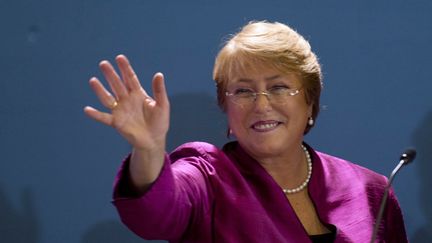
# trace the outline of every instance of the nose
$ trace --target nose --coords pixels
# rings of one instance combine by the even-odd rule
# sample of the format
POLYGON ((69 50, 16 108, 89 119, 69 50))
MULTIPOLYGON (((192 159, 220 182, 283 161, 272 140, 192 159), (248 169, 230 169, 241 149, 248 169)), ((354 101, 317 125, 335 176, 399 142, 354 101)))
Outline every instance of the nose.
POLYGON ((254 103, 254 107, 256 112, 263 112, 267 111, 271 109, 271 106, 269 94, 265 92, 258 92, 260 93, 256 93, 255 101, 254 103))

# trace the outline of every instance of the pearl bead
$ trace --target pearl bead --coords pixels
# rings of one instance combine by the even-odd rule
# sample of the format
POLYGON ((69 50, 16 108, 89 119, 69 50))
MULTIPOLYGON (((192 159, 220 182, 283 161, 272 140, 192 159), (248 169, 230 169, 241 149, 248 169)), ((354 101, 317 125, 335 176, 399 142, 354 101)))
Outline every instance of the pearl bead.
POLYGON ((308 167, 308 171, 306 180, 299 186, 293 189, 283 189, 283 192, 286 194, 291 194, 299 192, 303 190, 308 184, 310 180, 312 172, 312 163, 310 155, 306 147, 302 145, 302 147, 306 156, 308 167))

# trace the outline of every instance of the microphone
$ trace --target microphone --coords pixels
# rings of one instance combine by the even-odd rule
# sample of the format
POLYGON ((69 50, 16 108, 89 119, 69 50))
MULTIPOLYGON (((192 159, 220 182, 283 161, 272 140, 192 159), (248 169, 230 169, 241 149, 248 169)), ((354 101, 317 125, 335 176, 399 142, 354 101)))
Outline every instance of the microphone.
POLYGON ((374 243, 376 239, 381 222, 382 218, 386 205, 389 190, 391 186, 393 179, 394 181, 395 176, 402 167, 402 166, 406 165, 410 163, 415 159, 416 155, 416 150, 413 148, 409 148, 404 151, 404 152, 400 157, 400 161, 399 163, 394 169, 388 178, 388 182, 385 188, 385 189, 384 193, 376 220, 370 243, 374 243))
POLYGON ((405 152, 401 155, 400 160, 404 160, 404 165, 407 164, 411 163, 415 158, 416 156, 416 150, 412 148, 408 148, 410 149, 406 149, 405 152))

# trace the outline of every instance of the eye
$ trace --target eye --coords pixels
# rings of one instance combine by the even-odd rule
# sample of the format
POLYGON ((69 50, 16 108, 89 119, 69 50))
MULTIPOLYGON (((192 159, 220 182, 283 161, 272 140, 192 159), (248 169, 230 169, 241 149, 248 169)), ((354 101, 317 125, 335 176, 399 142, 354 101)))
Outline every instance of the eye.
POLYGON ((233 94, 236 96, 243 97, 247 97, 253 95, 254 91, 250 89, 246 88, 238 88, 234 90, 233 94))
POLYGON ((286 92, 290 90, 290 88, 285 85, 276 85, 272 87, 269 90, 270 93, 274 94, 278 95, 276 94, 281 94, 286 92))

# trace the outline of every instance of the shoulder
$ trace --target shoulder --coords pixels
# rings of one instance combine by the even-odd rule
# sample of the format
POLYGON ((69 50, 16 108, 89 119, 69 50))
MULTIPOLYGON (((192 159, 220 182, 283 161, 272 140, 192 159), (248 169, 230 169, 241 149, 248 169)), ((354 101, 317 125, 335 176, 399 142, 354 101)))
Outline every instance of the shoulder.
POLYGON ((175 149, 174 151, 169 154, 170 158, 173 162, 182 158, 190 157, 201 158, 207 161, 211 161, 214 160, 223 155, 223 151, 221 150, 216 146, 212 144, 205 142, 198 141, 194 142, 190 142, 183 144, 175 149))
POLYGON ((321 163, 323 171, 326 173, 346 179, 352 182, 362 182, 368 184, 372 184, 376 185, 385 186, 387 182, 387 178, 385 176, 378 173, 367 168, 347 160, 331 155, 321 152, 315 151, 315 152, 321 163))
POLYGON ((230 160, 223 151, 216 146, 212 144, 198 141, 199 142, 192 142, 186 143, 178 147, 172 152, 169 155, 168 159, 175 174, 176 173, 185 174, 190 176, 191 173, 197 175, 202 174, 206 176, 210 175, 214 176, 223 172, 225 167, 231 164, 230 160))

